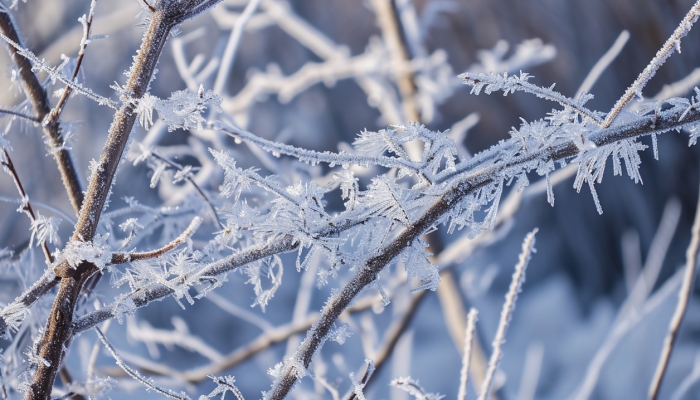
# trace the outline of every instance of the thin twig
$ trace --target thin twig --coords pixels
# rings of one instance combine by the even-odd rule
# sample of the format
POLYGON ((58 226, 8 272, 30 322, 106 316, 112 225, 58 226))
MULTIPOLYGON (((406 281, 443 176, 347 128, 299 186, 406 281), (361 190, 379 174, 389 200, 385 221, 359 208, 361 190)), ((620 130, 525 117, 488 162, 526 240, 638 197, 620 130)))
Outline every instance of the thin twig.
MULTIPOLYGON (((196 190, 203 200, 207 203, 216 222, 222 229, 226 229, 224 225, 221 221, 219 217, 215 207, 210 199, 194 180, 188 172, 184 177, 196 190)), ((156 151, 151 151, 150 154, 153 157, 165 163, 171 167, 179 171, 183 171, 184 168, 179 164, 172 161, 160 155, 156 151)))
POLYGON ((672 54, 676 48, 680 53, 680 41, 690 30, 697 19, 700 12, 700 0, 695 4, 686 15, 674 32, 659 50, 651 61, 643 71, 617 102, 608 114, 603 122, 602 127, 605 128, 609 127, 625 106, 628 103, 633 99, 635 95, 641 98, 643 90, 649 80, 654 76, 656 72, 672 54))
POLYGON ((485 379, 482 385, 479 400, 489 400, 494 377, 502 356, 502 345, 505 341, 505 336, 507 328, 512 317, 512 313, 515 307, 515 303, 525 278, 525 271, 534 250, 535 238, 538 229, 536 228, 527 235, 524 241, 518 263, 515 268, 509 290, 506 296, 496 334, 493 343, 493 351, 489 363, 485 379))
POLYGON ((119 264, 141 260, 156 258, 176 248, 181 244, 186 242, 188 238, 192 236, 199 227, 201 225, 202 219, 198 217, 195 217, 188 226, 179 236, 169 243, 158 249, 146 252, 134 253, 112 253, 111 265, 119 264))
MULTIPOLYGON (((90 35, 93 19, 96 3, 97 0, 91 0, 88 16, 84 15, 80 20, 83 25, 83 36, 80 43, 80 48, 74 69, 71 77, 71 81, 75 81, 77 77, 81 67, 85 53, 85 50, 90 41, 90 35)), ((66 85, 59 100, 55 106, 45 118, 42 124, 49 125, 57 123, 67 101, 73 89, 71 85, 66 85)))
POLYGON ((463 352, 462 367, 460 374, 460 383, 457 400, 465 400, 467 395, 467 390, 468 376, 470 367, 472 351, 472 344, 475 331, 475 327, 478 313, 476 309, 471 308, 468 315, 465 333, 464 350, 463 352))
MULTIPOLYGON (((21 181, 7 150, 3 148, 2 150, 4 159, 0 160, 0 164, 3 166, 5 171, 11 176, 20 195, 23 200, 21 208, 27 215, 33 224, 37 221, 36 216, 30 203, 26 192, 23 187, 21 181)), ((42 248, 48 265, 54 262, 46 240, 42 240, 42 248)))
POLYGON ((150 389, 155 391, 169 398, 177 400, 191 400, 184 392, 178 394, 168 389, 162 388, 156 385, 150 380, 142 376, 135 370, 125 364, 119 356, 114 348, 109 342, 102 332, 98 328, 94 328, 99 338, 115 360, 118 366, 120 367, 130 376, 150 389))
POLYGON ((8 109, 0 108, 0 114, 4 114, 13 116, 21 118, 31 122, 37 123, 41 122, 38 118, 24 113, 8 109))
POLYGON ((630 35, 627 30, 623 30, 610 48, 596 63, 589 72, 574 96, 574 100, 578 98, 585 92, 589 92, 602 74, 617 57, 620 53, 629 39, 630 35))
POLYGON ((655 400, 658 396, 662 381, 666 371, 674 345, 677 339, 678 333, 690 300, 695 279, 698 254, 700 251, 700 196, 699 196, 694 223, 692 229, 692 238, 686 253, 686 266, 683 281, 679 292, 679 296, 677 306, 669 325, 669 329, 662 350, 652 382, 649 389, 649 400, 655 400))

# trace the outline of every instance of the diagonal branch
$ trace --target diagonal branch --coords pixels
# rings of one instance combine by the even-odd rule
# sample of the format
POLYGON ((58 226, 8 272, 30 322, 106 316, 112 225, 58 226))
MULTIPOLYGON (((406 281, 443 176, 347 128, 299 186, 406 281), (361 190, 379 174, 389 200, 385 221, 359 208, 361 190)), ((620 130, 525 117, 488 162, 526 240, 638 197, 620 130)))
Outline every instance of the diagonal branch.
MULTIPOLYGON (((71 203, 76 213, 79 213, 83 198, 83 191, 77 171, 70 153, 64 146, 64 140, 59 122, 55 120, 47 124, 41 124, 52 154, 57 162, 63 183, 66 188, 71 203)), ((24 84, 23 87, 26 94, 33 106, 37 115, 36 119, 43 122, 51 111, 48 94, 33 71, 31 62, 21 54, 17 48, 8 44, 6 47, 19 71, 20 76, 24 84)), ((23 47, 22 42, 11 16, 8 12, 0 12, 0 33, 23 47)))
POLYGON ((674 345, 677 339, 678 333, 689 303, 691 297, 696 274, 698 254, 700 253, 700 195, 699 197, 694 223, 692 227, 692 238, 686 253, 686 267, 678 298, 676 309, 670 322, 668 331, 653 379, 649 389, 649 400, 655 400, 658 396, 660 389, 671 355, 674 345))

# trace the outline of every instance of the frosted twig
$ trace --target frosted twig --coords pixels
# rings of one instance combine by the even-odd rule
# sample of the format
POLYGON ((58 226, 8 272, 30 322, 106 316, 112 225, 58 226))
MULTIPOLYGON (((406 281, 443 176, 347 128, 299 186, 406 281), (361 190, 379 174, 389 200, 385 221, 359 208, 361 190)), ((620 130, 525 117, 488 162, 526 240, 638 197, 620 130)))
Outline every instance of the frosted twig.
POLYGON ((184 243, 192 236, 202 223, 202 219, 196 216, 190 223, 188 227, 176 238, 172 241, 164 246, 158 249, 146 252, 132 253, 112 253, 111 265, 119 264, 141 260, 156 258, 174 249, 183 243, 184 243))
MULTIPOLYGON (((353 372, 350 376, 351 380, 355 386, 352 392, 346 400, 353 400, 362 394, 362 390, 368 385, 369 380, 376 370, 374 362, 372 359, 366 359, 365 361, 367 365, 365 372, 359 382, 355 382, 353 372)), ((365 400, 364 395, 363 394, 361 400, 365 400)))
MULTIPOLYGON (((29 218, 34 225, 37 221, 37 219, 29 200, 28 196, 25 191, 18 174, 6 148, 2 148, 2 156, 0 156, 0 165, 2 165, 5 172, 9 174, 13 179, 15 186, 23 200, 19 210, 22 210, 29 218)), ((53 262, 53 258, 47 244, 46 240, 42 240, 42 250, 43 250, 47 265, 49 265, 53 262)))
POLYGON ((118 366, 122 368, 127 374, 150 389, 172 399, 179 400, 192 400, 184 392, 176 393, 169 389, 162 388, 156 385, 150 380, 142 376, 135 370, 125 364, 116 351, 99 329, 100 328, 94 328, 99 338, 115 360, 118 366))
POLYGON ((280 143, 273 142, 262 138, 254 134, 234 126, 223 126, 221 123, 210 125, 214 129, 221 131, 231 136, 254 144, 266 151, 274 155, 285 154, 296 158, 302 162, 314 164, 319 163, 327 163, 332 167, 338 165, 347 165, 351 164, 364 166, 377 165, 389 168, 406 168, 419 174, 422 166, 420 163, 397 157, 376 156, 376 157, 343 153, 319 152, 296 147, 280 143))
POLYGON ((700 12, 700 1, 698 1, 689 11, 673 33, 638 77, 615 104, 611 110, 607 115, 601 127, 605 128, 609 127, 625 106, 628 103, 633 99, 635 95, 642 98, 642 91, 650 79, 654 76, 657 71, 673 53, 676 48, 680 53, 680 41, 690 30, 692 26, 696 21, 700 12))
POLYGON ((235 59, 239 44, 242 37, 244 28, 251 17, 259 7, 261 0, 250 0, 243 11, 239 18, 237 18, 231 31, 226 47, 222 56, 219 68, 213 88, 214 93, 221 95, 226 84, 227 79, 235 59))
MULTIPOLYGON (((88 16, 84 15, 79 19, 83 27, 83 36, 80 42, 80 48, 74 69, 71 78, 71 82, 75 82, 81 67, 85 53, 86 48, 92 39, 90 35, 95 8, 97 0, 91 0, 88 16)), ((43 123, 47 125, 54 124, 57 122, 70 95, 73 89, 71 85, 66 85, 57 104, 46 117, 43 123)))
POLYGON ((463 353, 462 366, 460 374, 460 382, 457 400, 466 400, 468 377, 470 367, 472 352, 472 343, 475 331, 475 326, 477 319, 478 310, 471 308, 468 315, 465 333, 464 349, 463 353))
POLYGON ((594 65, 582 83, 573 98, 579 98, 584 93, 590 93, 591 89, 602 74, 617 57, 620 53, 629 39, 630 35, 627 30, 623 30, 619 35, 611 47, 594 65))
POLYGON ((527 82, 532 77, 526 73, 521 72, 520 75, 516 75, 508 76, 506 72, 503 75, 491 73, 492 74, 472 74, 466 73, 458 76, 463 79, 464 84, 472 86, 471 93, 478 95, 483 89, 486 94, 502 90, 504 94, 513 93, 517 90, 527 92, 537 96, 557 103, 573 110, 583 117, 599 126, 603 127, 603 121, 592 111, 587 109, 583 105, 591 96, 585 94, 574 99, 571 99, 553 90, 554 85, 548 88, 541 87, 527 82))
POLYGON ((700 196, 699 196, 694 223, 692 229, 692 238, 686 252, 686 266, 683 281, 679 293, 676 309, 672 317, 655 373, 649 389, 649 400, 655 400, 658 396, 662 381, 663 380, 678 333, 689 303, 695 281, 697 261, 700 250, 700 196))
POLYGON ((101 105, 105 105, 113 109, 118 109, 118 103, 106 97, 100 95, 87 88, 75 82, 69 77, 62 74, 58 68, 49 65, 29 50, 10 38, 1 32, 0 37, 10 46, 17 50, 18 54, 28 59, 34 64, 33 69, 45 72, 53 79, 59 81, 69 87, 77 93, 81 94, 101 105))
POLYGON ((535 235, 539 229, 536 228, 527 235, 524 241, 518 264, 516 265, 509 290, 506 296, 496 334, 493 343, 493 351, 489 363, 485 379, 482 385, 479 400, 489 400, 494 377, 502 356, 502 345, 505 341, 505 336, 507 328, 512 317, 512 313, 515 307, 515 303, 525 278, 525 271, 532 255, 534 251, 535 235))
MULTIPOLYGON (((206 194, 193 179, 190 173, 185 173, 183 177, 186 180, 191 184, 206 203, 207 203, 216 222, 219 227, 223 229, 225 228, 219 217, 215 207, 212 202, 206 194)), ((160 155, 155 151, 151 151, 149 155, 165 163, 171 167, 181 172, 185 170, 181 165, 170 160, 160 155)))

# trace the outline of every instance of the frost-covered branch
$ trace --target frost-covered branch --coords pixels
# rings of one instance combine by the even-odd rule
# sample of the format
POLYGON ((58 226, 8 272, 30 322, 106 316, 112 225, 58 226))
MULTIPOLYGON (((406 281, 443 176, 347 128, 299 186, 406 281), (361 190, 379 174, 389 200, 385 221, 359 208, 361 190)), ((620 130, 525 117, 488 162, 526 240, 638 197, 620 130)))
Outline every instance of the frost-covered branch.
MULTIPOLYGON (((5 172, 11 176, 20 195, 23 200, 18 210, 27 214, 31 221, 32 227, 32 239, 37 235, 37 244, 41 243, 47 265, 49 265, 53 262, 53 258, 47 244, 47 240, 51 242, 57 242, 56 228, 60 220, 54 217, 46 218, 40 215, 38 220, 32 208, 31 204, 12 161, 6 148, 2 148, 2 152, 0 155, 0 162, 5 172)), ((30 248, 32 240, 30 242, 30 248)))
MULTIPOLYGON (((43 334, 38 343, 38 355, 49 362, 39 364, 35 373, 26 399, 45 398, 50 395, 56 373, 63 357, 65 346, 70 338, 74 310, 79 296, 85 284, 99 269, 92 261, 87 260, 74 267, 64 260, 54 269, 58 276, 62 277, 59 289, 43 334)), ((136 105, 131 100, 121 105, 115 114, 101 157, 95 164, 71 242, 79 248, 85 247, 91 253, 98 250, 104 255, 104 249, 95 249, 93 244, 102 211, 111 192, 112 183, 137 118, 136 105)), ((164 0, 159 2, 156 11, 152 12, 139 49, 128 75, 128 80, 124 88, 130 99, 140 99, 145 96, 162 50, 172 29, 186 19, 198 14, 218 2, 214 0, 192 0, 186 1, 164 0)))
MULTIPOLYGON (((520 149, 514 155, 498 162, 492 162, 493 158, 489 158, 491 164, 458 176, 436 202, 408 227, 374 256, 367 260, 348 284, 327 302, 319 320, 309 332, 299 348, 294 358, 284 365, 270 392, 265 396, 270 399, 283 399, 291 389, 296 381, 305 375, 305 371, 309 366, 314 355, 322 343, 324 338, 342 311, 346 308, 362 289, 374 282, 378 273, 424 233, 431 229, 449 213, 460 200, 484 187, 502 179, 502 174, 509 176, 517 175, 522 168, 533 161, 547 162, 574 157, 583 151, 574 139, 547 145, 535 151, 531 149, 520 149)), ((693 122, 685 120, 679 122, 680 116, 685 114, 686 109, 671 109, 658 115, 640 117, 635 121, 592 133, 588 139, 593 146, 598 147, 614 144, 619 141, 653 133, 658 133, 691 125, 700 119, 700 114, 695 109, 687 110, 686 118, 691 118, 693 122)))
POLYGON ((472 344, 474 336, 478 310, 471 308, 469 312, 466 325, 464 346, 462 364, 462 368, 460 374, 460 384, 457 399, 460 400, 466 400, 468 377, 471 362, 472 350, 472 344))
POLYGON ((627 104, 636 96, 643 99, 642 92, 648 81, 654 76, 656 72, 674 52, 676 50, 681 51, 680 41, 690 30, 700 14, 700 1, 698 1, 689 11, 676 29, 651 61, 645 68, 639 76, 616 103, 606 117, 602 125, 603 128, 610 126, 620 113, 626 104, 627 104))
MULTIPOLYGON (((96 4, 97 0, 91 0, 90 7, 88 14, 81 17, 79 19, 83 27, 83 35, 80 42, 80 47, 75 66, 70 81, 75 82, 78 76, 84 57, 87 46, 92 40, 101 38, 104 36, 91 36, 91 31, 96 4)), ((60 99, 42 123, 46 125, 57 124, 64 107, 73 89, 72 85, 67 84, 61 93, 60 99)))
POLYGON ((159 257, 172 250, 188 240, 195 232, 199 227, 201 225, 202 219, 198 217, 195 217, 187 228, 182 233, 182 234, 164 246, 158 249, 146 252, 118 253, 113 253, 111 257, 111 265, 126 263, 139 260, 145 260, 159 257))
POLYGON ((496 91, 503 91, 504 95, 518 91, 524 91, 535 95, 540 98, 550 100, 575 111, 583 117, 599 126, 603 127, 603 122, 598 114, 584 107, 584 104, 594 96, 583 92, 575 99, 570 99, 553 90, 554 85, 548 88, 541 87, 527 82, 532 76, 526 73, 522 72, 518 75, 508 76, 507 72, 502 75, 494 73, 487 74, 481 73, 475 75, 468 73, 460 75, 465 84, 472 86, 471 93, 478 95, 483 90, 486 95, 496 91))
POLYGON ((162 388, 154 384, 151 380, 141 376, 138 372, 127 365, 119 356, 114 348, 109 342, 102 332, 97 328, 95 328, 96 333, 104 345, 115 360, 118 366, 120 367, 130 376, 150 389, 169 398, 177 400, 192 400, 184 392, 176 393, 169 389, 162 388))
POLYGON ((494 377, 502 356, 502 345, 505 341, 505 334, 515 308, 515 303, 525 278, 525 271, 532 255, 534 251, 535 235, 539 229, 536 228, 527 235, 524 241, 518 263, 515 268, 509 290, 506 295, 498 327, 493 343, 493 351, 489 363, 485 379, 482 385, 479 400, 486 400, 490 398, 491 391, 494 377))
POLYGON ((405 168, 418 173, 422 167, 421 163, 415 162, 405 158, 396 157, 376 156, 357 154, 350 154, 343 152, 338 153, 313 151, 267 140, 247 131, 237 127, 220 123, 214 123, 211 128, 225 133, 235 138, 239 138, 244 141, 255 144, 264 150, 276 156, 283 154, 297 158, 301 162, 307 163, 313 165, 320 163, 324 163, 328 164, 332 167, 339 165, 356 165, 365 166, 376 165, 388 168, 405 168))
MULTIPOLYGON (((15 65, 24 84, 23 87, 28 98, 33 105, 36 116, 36 120, 41 121, 51 112, 51 108, 46 90, 41 83, 34 72, 32 62, 24 55, 22 42, 9 12, 0 12, 0 33, 17 46, 8 45, 7 49, 15 65)), ((52 153, 57 163, 59 171, 75 213, 79 213, 83 198, 83 190, 69 150, 65 148, 65 139, 62 134, 57 120, 55 123, 43 126, 44 133, 47 138, 52 153)))

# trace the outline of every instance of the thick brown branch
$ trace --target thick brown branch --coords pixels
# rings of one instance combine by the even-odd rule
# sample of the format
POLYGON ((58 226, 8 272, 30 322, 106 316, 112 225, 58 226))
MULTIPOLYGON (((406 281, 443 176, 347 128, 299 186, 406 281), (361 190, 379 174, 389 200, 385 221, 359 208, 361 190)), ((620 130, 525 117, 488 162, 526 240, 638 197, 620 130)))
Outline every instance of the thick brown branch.
MULTIPOLYGON (((94 238, 101 213, 107 200, 114 177, 137 116, 135 112, 136 104, 145 94, 162 50, 172 27, 181 21, 181 5, 176 3, 162 2, 164 9, 157 10, 152 15, 130 73, 129 79, 124 87, 125 102, 115 114, 104 149, 88 187, 87 193, 83 202, 72 240, 77 241, 90 241, 94 238)), ((84 261, 75 271, 67 271, 72 268, 64 261, 56 269, 57 275, 66 277, 61 282, 58 294, 55 300, 43 335, 38 346, 38 355, 48 362, 38 364, 35 375, 25 399, 49 399, 55 377, 63 356, 64 346, 70 337, 75 304, 87 279, 97 271, 97 267, 84 261)))

